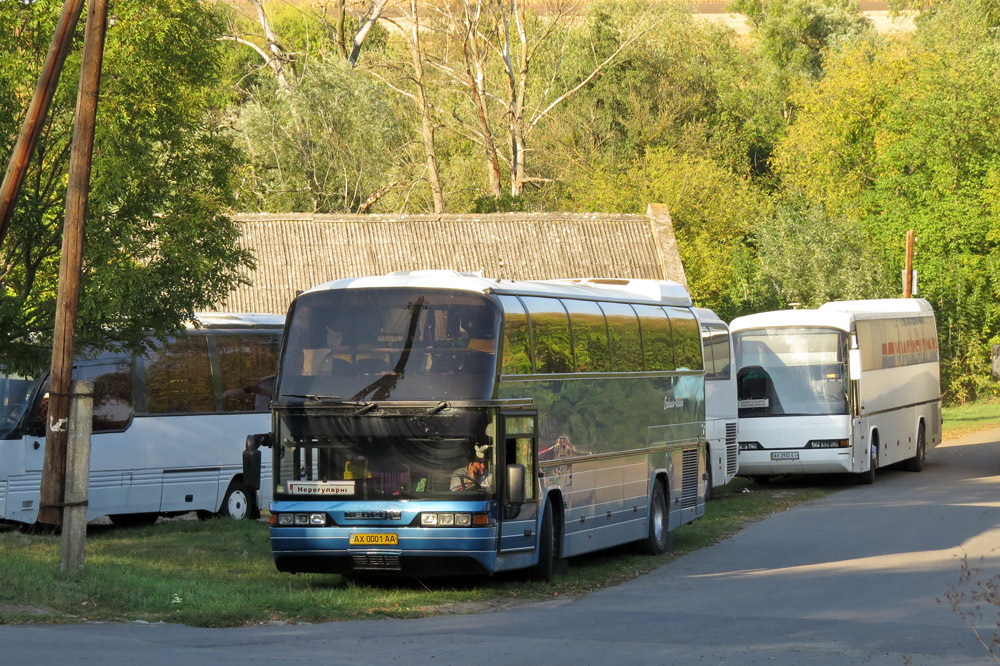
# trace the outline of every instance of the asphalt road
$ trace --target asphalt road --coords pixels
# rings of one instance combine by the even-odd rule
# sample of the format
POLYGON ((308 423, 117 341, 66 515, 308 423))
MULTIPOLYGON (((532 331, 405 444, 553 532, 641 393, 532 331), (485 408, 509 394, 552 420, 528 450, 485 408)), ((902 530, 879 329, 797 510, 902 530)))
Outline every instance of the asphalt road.
MULTIPOLYGON (((414 620, 379 620, 310 625, 281 625, 218 630, 159 624, 109 624, 0 626, 0 666, 37 666, 43 664, 123 666, 338 664, 476 665, 481 664, 611 665, 656 664, 807 666, 883 665, 944 666, 995 663, 967 623, 939 599, 959 586, 961 559, 965 554, 985 579, 1000 572, 1000 430, 949 443, 930 452, 922 474, 883 469, 872 486, 845 485, 843 490, 753 524, 726 541, 677 560, 631 582, 575 600, 543 603, 477 615, 453 615, 414 620)), ((1000 608, 987 606, 979 632, 989 641, 1000 617, 1000 608)))

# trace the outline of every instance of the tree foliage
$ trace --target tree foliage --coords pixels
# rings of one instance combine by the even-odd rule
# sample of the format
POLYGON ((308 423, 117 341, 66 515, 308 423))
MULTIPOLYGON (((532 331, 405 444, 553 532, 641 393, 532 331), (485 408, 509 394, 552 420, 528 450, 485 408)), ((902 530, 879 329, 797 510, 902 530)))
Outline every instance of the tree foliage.
MULTIPOLYGON (((206 309, 229 293, 252 258, 237 248, 238 231, 224 213, 232 200, 232 176, 238 157, 219 124, 219 113, 227 101, 219 77, 217 35, 222 26, 195 0, 153 0, 141 4, 129 3, 115 5, 116 24, 108 31, 98 111, 76 346, 139 345, 148 330, 161 334, 180 326, 199 309, 206 309)), ((47 365, 52 334, 72 120, 79 70, 80 24, 73 53, 69 57, 0 255, 0 363, 13 370, 36 371, 47 365)), ((0 154, 9 156, 61 7, 58 0, 41 0, 31 3, 0 3, 0 33, 17 36, 0 42, 0 154)))

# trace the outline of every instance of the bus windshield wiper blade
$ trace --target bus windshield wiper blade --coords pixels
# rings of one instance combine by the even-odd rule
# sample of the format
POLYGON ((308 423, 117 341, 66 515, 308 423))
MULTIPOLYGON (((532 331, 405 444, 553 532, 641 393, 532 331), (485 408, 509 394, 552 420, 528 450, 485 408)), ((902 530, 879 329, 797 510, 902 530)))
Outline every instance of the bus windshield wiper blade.
POLYGON ((289 397, 299 398, 303 398, 317 402, 340 402, 340 396, 332 396, 313 394, 283 394, 289 397))

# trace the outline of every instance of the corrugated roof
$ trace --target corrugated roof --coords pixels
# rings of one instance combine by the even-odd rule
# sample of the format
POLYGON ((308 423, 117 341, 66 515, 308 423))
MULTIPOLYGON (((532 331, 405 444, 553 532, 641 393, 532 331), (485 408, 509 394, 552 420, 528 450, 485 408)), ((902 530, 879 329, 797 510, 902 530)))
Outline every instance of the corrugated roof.
POLYGON ((571 213, 524 213, 409 215, 238 214, 233 219, 243 228, 242 245, 254 253, 258 266, 249 276, 251 284, 238 288, 217 308, 221 312, 247 312, 284 313, 297 292, 334 279, 389 273, 402 270, 445 269, 482 272, 484 276, 508 279, 533 280, 578 277, 606 277, 668 279, 687 285, 666 206, 650 205, 646 215, 571 213))

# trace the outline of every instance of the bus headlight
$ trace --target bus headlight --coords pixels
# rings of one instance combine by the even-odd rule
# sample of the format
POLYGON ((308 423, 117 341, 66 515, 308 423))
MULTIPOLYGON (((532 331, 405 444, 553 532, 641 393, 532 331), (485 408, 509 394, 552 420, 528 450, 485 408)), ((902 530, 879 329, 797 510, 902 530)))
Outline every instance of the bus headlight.
POLYGON ((752 451, 759 450, 763 448, 759 442, 753 441, 742 441, 738 443, 740 451, 752 451))
POLYGON ((806 448, 817 449, 842 448, 846 448, 850 446, 849 439, 825 439, 823 440, 811 440, 807 443, 806 448))
POLYGON ((281 513, 279 514, 271 514, 269 524, 280 526, 327 526, 327 515, 323 513, 281 513))
POLYGON ((420 525, 423 527, 459 527, 484 526, 489 524, 488 514, 450 513, 420 513, 420 525))

